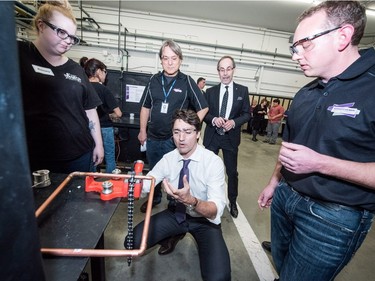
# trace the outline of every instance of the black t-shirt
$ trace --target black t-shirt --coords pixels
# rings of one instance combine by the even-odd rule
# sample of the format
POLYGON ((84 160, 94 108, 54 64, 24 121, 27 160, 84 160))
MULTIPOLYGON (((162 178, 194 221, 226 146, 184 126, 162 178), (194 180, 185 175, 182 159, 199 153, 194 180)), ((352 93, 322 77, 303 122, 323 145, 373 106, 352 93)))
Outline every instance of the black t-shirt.
POLYGON ((85 110, 93 109, 102 103, 80 65, 70 59, 62 65, 56 67, 47 62, 32 42, 18 42, 23 105, 27 140, 30 164, 37 159, 48 162, 73 160, 83 155, 93 149, 94 142, 90 132, 88 119, 85 110))
POLYGON ((164 76, 164 93, 162 84, 163 74, 159 72, 151 77, 144 91, 141 101, 142 106, 150 109, 150 116, 148 124, 148 138, 159 140, 169 139, 172 135, 172 121, 173 115, 177 109, 192 109, 197 112, 207 107, 208 107, 207 102, 199 88, 191 77, 179 72, 174 79, 172 79, 168 82, 164 76), (168 104, 165 113, 162 112, 162 105, 168 104))
POLYGON ((92 84, 102 102, 102 106, 101 104, 97 109, 101 127, 112 127, 113 125, 110 119, 109 114, 113 112, 114 109, 118 107, 118 103, 113 95, 107 87, 98 82, 92 82, 92 84))
MULTIPOLYGON (((325 84, 318 80, 313 81, 300 90, 296 95, 288 112, 288 117, 283 137, 285 141, 303 145, 322 154, 345 160, 366 163, 375 162, 375 50, 371 48, 361 53, 361 57, 342 73, 325 84)), ((281 172, 284 177, 294 189, 317 200, 332 202, 344 205, 360 207, 375 212, 375 191, 355 184, 317 173, 297 175, 282 168, 281 172)))

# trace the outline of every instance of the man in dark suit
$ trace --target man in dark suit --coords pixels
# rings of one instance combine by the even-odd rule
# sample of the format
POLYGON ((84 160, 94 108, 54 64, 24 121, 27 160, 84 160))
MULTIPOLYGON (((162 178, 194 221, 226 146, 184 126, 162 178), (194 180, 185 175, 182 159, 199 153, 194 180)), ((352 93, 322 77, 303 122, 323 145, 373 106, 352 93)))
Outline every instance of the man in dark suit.
POLYGON ((205 131, 203 145, 208 149, 218 154, 219 150, 222 150, 226 171, 228 178, 228 194, 230 210, 231 215, 235 218, 239 215, 236 203, 238 192, 238 173, 237 169, 238 149, 240 143, 241 133, 241 125, 247 122, 250 118, 250 105, 248 88, 239 84, 233 83, 233 78, 235 67, 235 62, 233 58, 229 56, 224 56, 218 61, 217 68, 221 83, 206 90, 205 96, 209 106, 209 110, 204 119, 207 125, 205 131))

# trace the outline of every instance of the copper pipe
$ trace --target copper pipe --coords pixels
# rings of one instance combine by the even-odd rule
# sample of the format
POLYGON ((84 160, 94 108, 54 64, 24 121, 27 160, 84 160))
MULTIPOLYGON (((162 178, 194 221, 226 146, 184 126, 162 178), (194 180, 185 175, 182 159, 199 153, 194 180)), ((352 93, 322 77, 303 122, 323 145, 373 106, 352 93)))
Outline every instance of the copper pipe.
POLYGON ((56 248, 43 248, 41 249, 43 254, 45 254, 57 256, 61 256, 96 257, 119 257, 138 256, 142 255, 145 250, 146 249, 139 248, 141 249, 127 250, 102 249, 78 249, 56 248))
MULTIPOLYGON (((60 256, 69 256, 92 257, 114 257, 137 256, 142 255, 147 248, 147 241, 152 205, 154 191, 155 179, 150 176, 134 175, 134 179, 151 180, 151 186, 148 198, 148 203, 145 216, 144 228, 142 234, 141 244, 139 249, 125 250, 101 249, 85 249, 53 248, 42 248, 41 252, 45 254, 60 256)), ((120 178, 129 179, 133 175, 123 174, 96 173, 86 172, 73 172, 67 176, 67 177, 56 189, 43 203, 36 211, 36 217, 38 217, 57 196, 70 181, 74 176, 93 176, 99 178, 120 178)))

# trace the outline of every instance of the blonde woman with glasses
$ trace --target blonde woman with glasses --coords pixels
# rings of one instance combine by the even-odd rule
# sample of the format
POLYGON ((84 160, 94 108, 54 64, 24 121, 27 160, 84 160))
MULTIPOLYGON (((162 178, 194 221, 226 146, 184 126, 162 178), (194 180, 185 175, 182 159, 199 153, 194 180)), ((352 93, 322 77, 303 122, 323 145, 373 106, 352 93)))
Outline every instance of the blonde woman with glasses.
POLYGON ((65 54, 74 45, 78 44, 80 40, 75 34, 77 26, 69 1, 47 1, 39 9, 34 19, 34 24, 37 36, 34 42, 19 42, 19 48, 20 70, 25 121, 30 166, 31 170, 48 169, 53 172, 68 173, 75 171, 90 171, 92 164, 98 165, 102 162, 104 155, 100 126, 96 108, 101 102, 84 71, 79 64, 68 58, 65 54))

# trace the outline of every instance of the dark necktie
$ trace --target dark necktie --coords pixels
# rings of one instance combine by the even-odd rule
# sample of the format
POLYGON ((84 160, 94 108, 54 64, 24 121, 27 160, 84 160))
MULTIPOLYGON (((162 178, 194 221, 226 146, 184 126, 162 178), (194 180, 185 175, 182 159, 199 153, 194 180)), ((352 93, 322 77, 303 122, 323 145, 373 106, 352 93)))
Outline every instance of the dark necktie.
MULTIPOLYGON (((176 202, 176 205, 175 214, 177 222, 180 223, 184 222, 186 218, 186 207, 183 203, 179 202, 176 202)), ((184 175, 188 176, 187 177, 187 180, 189 180, 189 171, 188 166, 191 160, 189 159, 187 160, 183 160, 183 166, 180 172, 178 189, 179 188, 180 189, 184 187, 183 180, 184 175)))
MULTIPOLYGON (((226 89, 224 94, 220 111, 220 117, 225 118, 227 105, 228 99, 228 94, 229 96, 228 90, 229 86, 225 86, 226 89)), ((221 126, 220 128, 216 127, 216 130, 219 135, 224 135, 225 133, 224 129, 221 126)))

